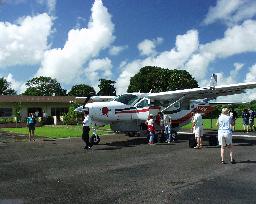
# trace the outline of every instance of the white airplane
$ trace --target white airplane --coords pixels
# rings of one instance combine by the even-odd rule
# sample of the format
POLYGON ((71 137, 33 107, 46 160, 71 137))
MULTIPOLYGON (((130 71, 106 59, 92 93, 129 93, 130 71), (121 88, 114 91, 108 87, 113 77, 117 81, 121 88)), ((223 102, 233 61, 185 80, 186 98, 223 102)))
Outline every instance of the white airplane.
MULTIPOLYGON (((116 132, 136 133, 143 130, 143 126, 149 115, 152 114, 155 116, 160 112, 171 116, 174 137, 176 136, 178 129, 182 126, 190 122, 194 111, 197 110, 203 114, 209 113, 214 109, 208 102, 209 100, 214 99, 219 96, 224 96, 243 93, 247 89, 251 89, 256 88, 256 82, 251 83, 243 83, 219 86, 212 86, 204 88, 197 88, 154 93, 127 93, 114 97, 103 97, 99 96, 91 97, 92 101, 111 100, 109 101, 88 103, 79 107, 74 111, 82 112, 88 109, 93 125, 98 126, 102 126, 108 124, 110 124, 111 129, 116 132)), ((95 136, 96 132, 94 132, 95 136)))

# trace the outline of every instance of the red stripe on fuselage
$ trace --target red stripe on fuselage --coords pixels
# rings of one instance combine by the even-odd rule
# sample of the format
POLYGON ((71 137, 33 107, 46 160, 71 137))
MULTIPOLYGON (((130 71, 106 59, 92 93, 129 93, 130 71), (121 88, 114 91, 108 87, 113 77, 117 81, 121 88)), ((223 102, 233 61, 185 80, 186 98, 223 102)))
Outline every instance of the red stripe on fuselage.
POLYGON ((202 113, 206 114, 211 112, 214 108, 211 106, 199 106, 197 107, 190 112, 188 114, 181 118, 176 120, 172 120, 172 124, 182 124, 191 119, 192 115, 192 111, 196 109, 199 110, 200 113, 202 113), (204 109, 201 108, 203 107, 204 109))
POLYGON ((118 112, 115 114, 129 113, 133 113, 148 112, 150 110, 158 110, 156 109, 160 110, 160 107, 156 106, 151 106, 153 107, 143 108, 145 109, 141 109, 137 110, 139 109, 133 110, 126 110, 118 112))

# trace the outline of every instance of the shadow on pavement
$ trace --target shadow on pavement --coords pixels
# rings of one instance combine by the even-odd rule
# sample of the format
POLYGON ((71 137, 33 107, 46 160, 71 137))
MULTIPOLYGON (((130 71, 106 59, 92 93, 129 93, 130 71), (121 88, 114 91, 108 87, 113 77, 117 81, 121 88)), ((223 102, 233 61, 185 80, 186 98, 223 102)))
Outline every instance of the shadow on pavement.
POLYGON ((245 161, 236 161, 236 163, 255 163, 256 165, 256 161, 247 160, 245 161))

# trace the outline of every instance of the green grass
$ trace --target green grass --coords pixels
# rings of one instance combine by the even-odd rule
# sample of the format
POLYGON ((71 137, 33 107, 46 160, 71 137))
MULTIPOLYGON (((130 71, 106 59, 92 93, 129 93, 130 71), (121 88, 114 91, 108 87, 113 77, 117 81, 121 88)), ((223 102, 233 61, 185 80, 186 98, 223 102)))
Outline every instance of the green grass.
MULTIPOLYGON (((44 137, 53 139, 62 138, 77 137, 81 137, 82 131, 82 127, 81 125, 77 126, 69 126, 64 125, 60 126, 49 126, 37 127, 35 131, 35 135, 38 137, 44 137)), ((217 130, 216 123, 217 119, 204 119, 204 129, 215 130, 217 130)), ((23 134, 28 134, 28 128, 1 128, 0 130, 1 130, 12 133, 23 134)), ((108 125, 103 127, 97 128, 97 132, 100 136, 101 135, 108 133, 110 130, 110 126, 108 125)), ((236 130, 241 131, 243 130, 242 121, 241 117, 236 120, 236 130)), ((182 129, 191 129, 191 123, 190 123, 185 126, 182 127, 182 129)), ((90 134, 91 135, 92 134, 92 130, 91 129, 90 134)))
MULTIPOLYGON (((204 119, 203 121, 204 129, 217 130, 218 127, 216 125, 217 119, 204 119)), ((237 131, 241 131, 243 130, 242 119, 243 118, 238 118, 236 121, 235 130, 237 131)), ((191 123, 188 124, 182 127, 182 129, 191 129, 192 125, 191 123)))
MULTIPOLYGON (((63 125, 61 126, 50 126, 36 127, 35 134, 38 137, 43 137, 55 139, 60 138, 79 137, 81 137, 82 133, 82 126, 69 126, 63 125)), ((25 128, 1 128, 0 130, 1 130, 12 133, 23 134, 28 134, 28 128, 24 127, 25 128)), ((102 135, 106 133, 110 130, 110 128, 107 124, 107 126, 97 128, 97 134, 102 135)), ((92 134, 92 130, 91 128, 90 135, 92 134)))

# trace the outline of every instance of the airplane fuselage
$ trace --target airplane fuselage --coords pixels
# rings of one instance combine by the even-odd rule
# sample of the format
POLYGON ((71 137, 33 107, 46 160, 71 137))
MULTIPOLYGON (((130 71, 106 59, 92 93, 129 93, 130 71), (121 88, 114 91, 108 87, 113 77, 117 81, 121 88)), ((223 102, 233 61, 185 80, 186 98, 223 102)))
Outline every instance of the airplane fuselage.
MULTIPOLYGON (((136 104, 130 105, 124 104, 120 102, 116 101, 111 101, 109 102, 96 102, 87 104, 86 106, 89 110, 90 117, 95 125, 99 125, 110 124, 112 129, 115 131, 126 132, 135 132, 140 130, 142 124, 148 119, 149 114, 158 115, 156 114, 165 108, 161 106, 150 105, 149 103, 143 107, 136 104)), ((179 127, 189 123, 193 114, 192 114, 195 109, 198 109, 202 114, 206 114, 212 111, 213 107, 206 103, 196 104, 192 103, 187 107, 185 108, 179 105, 177 106, 173 106, 165 110, 164 113, 172 117, 172 126, 177 130, 179 127)))

